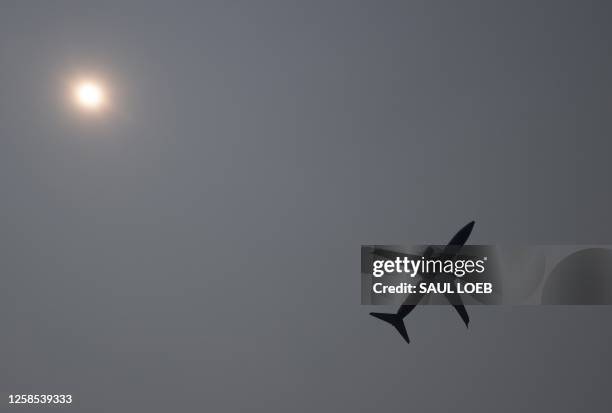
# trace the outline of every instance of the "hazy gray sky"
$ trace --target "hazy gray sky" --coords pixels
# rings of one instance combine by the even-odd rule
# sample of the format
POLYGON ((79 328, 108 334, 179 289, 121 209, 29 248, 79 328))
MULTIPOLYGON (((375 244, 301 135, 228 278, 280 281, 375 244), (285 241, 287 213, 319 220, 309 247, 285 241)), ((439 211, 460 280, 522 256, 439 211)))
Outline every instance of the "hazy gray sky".
POLYGON ((0 260, 2 272, 2 393, 73 393, 78 412, 254 411, 457 411, 485 412, 609 410, 611 308, 475 308, 468 332, 448 308, 420 308, 406 323, 414 342, 408 347, 360 306, 359 257, 360 244, 443 243, 463 223, 476 219, 472 242, 612 243, 610 179, 612 70, 610 7, 607 2, 563 1, 244 1, 168 2, 0 1, 0 260), (115 111, 101 120, 79 117, 65 105, 64 78, 84 68, 104 74, 117 90, 115 111))

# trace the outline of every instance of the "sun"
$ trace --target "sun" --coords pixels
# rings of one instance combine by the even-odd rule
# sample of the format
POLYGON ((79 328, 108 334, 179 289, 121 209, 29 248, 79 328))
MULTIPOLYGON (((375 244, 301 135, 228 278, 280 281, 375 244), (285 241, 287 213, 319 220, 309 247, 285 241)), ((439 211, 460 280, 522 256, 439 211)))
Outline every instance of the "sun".
POLYGON ((100 82, 92 80, 82 80, 74 84, 73 89, 73 98, 75 103, 80 109, 91 112, 97 112, 105 108, 107 104, 107 94, 105 88, 100 82))

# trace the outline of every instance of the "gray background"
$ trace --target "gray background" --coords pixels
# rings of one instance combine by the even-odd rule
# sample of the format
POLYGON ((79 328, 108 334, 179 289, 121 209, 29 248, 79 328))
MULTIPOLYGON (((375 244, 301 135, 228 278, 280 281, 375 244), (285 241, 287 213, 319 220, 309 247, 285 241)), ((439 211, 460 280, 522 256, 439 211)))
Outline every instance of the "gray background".
POLYGON ((473 243, 612 243, 609 187, 612 78, 611 7, 604 2, 269 1, 245 2, 2 1, 0 15, 0 136, 1 390, 5 410, 8 393, 72 393, 76 403, 65 410, 89 412, 248 411, 392 411, 539 412, 610 411, 612 308, 473 308, 471 329, 467 331, 450 308, 421 308, 406 320, 413 343, 407 346, 389 327, 367 315, 369 308, 360 306, 359 245, 364 244, 442 243, 467 220, 476 219, 473 243), (84 66, 108 75, 118 93, 115 114, 94 122, 74 115, 63 102, 63 77, 84 66))

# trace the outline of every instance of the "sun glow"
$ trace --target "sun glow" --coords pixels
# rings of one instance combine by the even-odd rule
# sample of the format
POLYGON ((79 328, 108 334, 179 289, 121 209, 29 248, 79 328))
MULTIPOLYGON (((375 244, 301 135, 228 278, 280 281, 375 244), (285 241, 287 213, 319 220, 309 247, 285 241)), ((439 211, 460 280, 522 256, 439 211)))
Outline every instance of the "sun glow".
POLYGON ((74 102, 80 109, 91 112, 97 112, 103 109, 107 106, 107 94, 103 85, 97 81, 89 80, 83 80, 78 82, 74 85, 72 90, 74 102))

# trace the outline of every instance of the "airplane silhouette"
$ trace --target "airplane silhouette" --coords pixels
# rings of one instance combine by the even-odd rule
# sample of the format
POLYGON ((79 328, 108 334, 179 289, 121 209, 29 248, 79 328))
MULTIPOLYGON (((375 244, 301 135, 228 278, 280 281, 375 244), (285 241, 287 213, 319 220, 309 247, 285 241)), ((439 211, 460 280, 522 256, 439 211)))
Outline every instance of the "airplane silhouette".
MULTIPOLYGON (((383 313, 371 312, 370 315, 394 326, 407 343, 411 343, 403 320, 418 304, 427 293, 419 293, 417 294, 410 294, 400 306, 396 313, 383 313)), ((438 257, 441 259, 449 259, 455 256, 467 241, 473 229, 475 222, 471 221, 457 232, 449 242, 438 257)), ((467 327, 469 324, 469 316, 465 307, 459 294, 453 292, 444 294, 447 299, 453 306, 467 327)), ((375 249, 372 254, 394 259, 397 256, 408 255, 379 249, 375 249)), ((428 246, 423 255, 424 258, 431 258, 434 252, 434 247, 428 246)), ((421 281, 425 284, 433 281, 421 281)))

